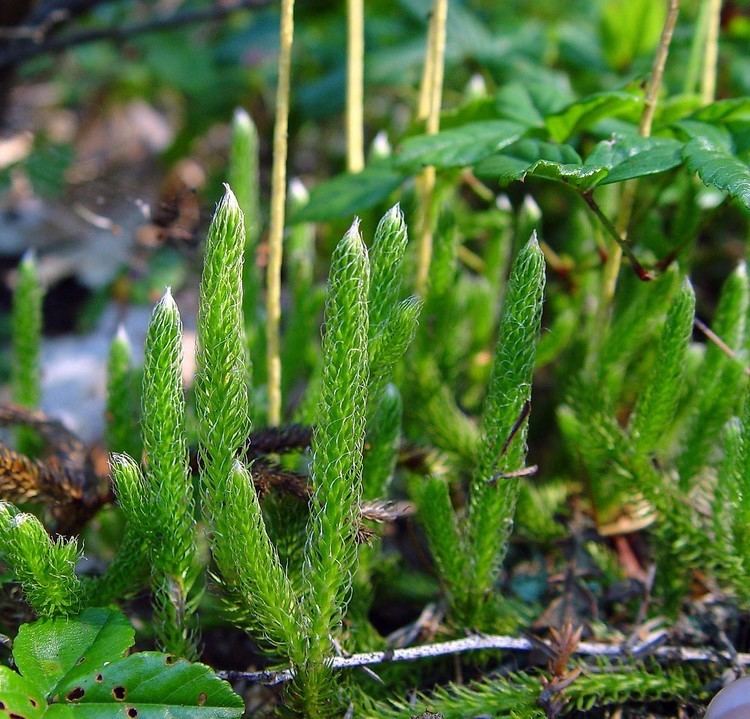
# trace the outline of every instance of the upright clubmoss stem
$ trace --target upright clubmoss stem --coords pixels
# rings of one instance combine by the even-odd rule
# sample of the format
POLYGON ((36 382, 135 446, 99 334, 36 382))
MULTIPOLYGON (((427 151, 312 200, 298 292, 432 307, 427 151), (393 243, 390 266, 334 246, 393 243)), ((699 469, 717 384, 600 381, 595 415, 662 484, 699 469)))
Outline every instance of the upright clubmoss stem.
MULTIPOLYGON (((446 28, 447 24, 448 0, 434 0, 423 78, 423 88, 420 98, 420 111, 427 107, 426 122, 426 134, 436 134, 439 130, 440 113, 444 68, 446 28)), ((417 293, 423 296, 426 292, 432 253, 434 216, 434 195, 436 176, 434 166, 426 167, 419 183, 420 205, 419 240, 416 285, 417 293)))
POLYGON ((347 165, 349 172, 354 173, 360 172, 364 167, 363 107, 364 101, 363 91, 364 81, 364 0, 348 0, 347 6, 347 165))
POLYGON ((276 117, 274 131, 274 152, 272 172, 271 207, 269 234, 269 249, 267 271, 266 305, 267 309, 266 331, 267 337, 268 413, 268 425, 278 425, 281 418, 281 374, 280 343, 282 246, 285 215, 287 143, 290 85, 290 72, 294 22, 294 0, 281 0, 280 47, 278 66, 278 82, 276 98, 276 117))
MULTIPOLYGON (((24 255, 18 268, 18 278, 13 297, 11 324, 12 346, 12 365, 11 389, 13 401, 22 406, 30 408, 37 408, 41 395, 41 375, 40 368, 42 309, 42 292, 38 276, 34 253, 30 251, 24 255)), ((37 433, 30 428, 20 427, 17 433, 18 449, 24 453, 33 454, 40 448, 37 433)))
POLYGON ((721 0, 707 0, 708 8, 708 18, 701 87, 701 100, 704 105, 710 104, 715 98, 720 24, 721 8, 722 4, 721 0))

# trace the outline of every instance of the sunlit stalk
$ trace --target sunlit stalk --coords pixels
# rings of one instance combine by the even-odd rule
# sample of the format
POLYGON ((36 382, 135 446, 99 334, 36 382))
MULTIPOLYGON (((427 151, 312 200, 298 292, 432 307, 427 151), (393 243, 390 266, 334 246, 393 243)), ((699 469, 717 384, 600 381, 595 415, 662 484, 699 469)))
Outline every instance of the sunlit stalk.
POLYGON ((266 299, 267 313, 266 330, 267 338, 268 424, 278 425, 281 417, 281 376, 280 343, 282 246, 285 216, 287 141, 290 87, 290 72, 294 22, 293 18, 294 0, 281 0, 280 47, 278 66, 278 82, 276 100, 276 117, 274 131, 274 152, 272 172, 271 205, 266 299))
MULTIPOLYGON (((639 126, 639 134, 643 137, 650 136, 659 93, 661 89, 664 71, 674 30, 679 12, 679 0, 669 0, 668 11, 652 66, 651 76, 647 87, 644 107, 639 126)), ((615 244, 612 248, 610 256, 604 268, 602 300, 603 311, 607 312, 614 296, 622 258, 623 250, 619 244, 615 244)), ((623 241, 627 241, 627 233, 631 218, 638 185, 637 180, 625 182, 621 194, 618 214, 615 227, 623 241)))
MULTIPOLYGON (((428 40, 422 91, 420 97, 420 112, 426 108, 426 134, 436 134, 439 130, 440 113, 444 68, 446 27, 447 23, 448 0, 434 0, 428 40)), ((419 238, 416 283, 417 294, 424 295, 426 291, 432 253, 434 217, 434 195, 436 174, 434 167, 427 167, 422 174, 418 188, 420 196, 419 238)))
POLYGON ((364 167, 363 109, 364 99, 363 95, 364 77, 364 0, 348 0, 347 7, 347 165, 349 172, 354 173, 360 172, 364 167))
POLYGON ((715 98, 718 58, 718 53, 721 7, 721 0, 707 0, 708 8, 708 16, 701 88, 701 100, 704 105, 710 104, 715 98))

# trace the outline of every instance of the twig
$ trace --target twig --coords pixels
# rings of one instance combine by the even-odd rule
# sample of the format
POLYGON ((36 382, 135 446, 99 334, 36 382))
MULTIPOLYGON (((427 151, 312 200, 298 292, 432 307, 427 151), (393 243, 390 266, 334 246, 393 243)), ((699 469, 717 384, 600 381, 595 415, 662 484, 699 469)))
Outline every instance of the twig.
MULTIPOLYGON (((400 649, 355 654, 348 657, 334 657, 329 660, 329 666, 335 670, 399 662, 414 661, 471 652, 493 650, 527 652, 538 649, 540 641, 501 635, 478 635, 450 641, 400 649)), ((689 647, 665 645, 668 635, 667 631, 661 630, 650 634, 640 643, 627 646, 594 642, 579 642, 575 652, 575 656, 600 657, 611 659, 626 659, 632 656, 642 657, 649 656, 673 662, 694 662, 713 663, 730 662, 733 658, 726 652, 710 651, 689 647)), ((290 681, 294 675, 292 668, 278 671, 229 671, 217 672, 221 677, 230 680, 242 680, 272 686, 290 681)), ((750 667, 750 653, 737 653, 735 662, 742 667, 750 667)), ((546 645, 551 648, 550 643, 545 641, 546 645)))
POLYGON ((281 417, 281 370, 280 347, 282 245, 285 219, 286 184, 286 168, 288 144, 288 124, 290 89, 290 75, 294 22, 294 0, 281 0, 280 47, 278 66, 278 81, 276 97, 276 115, 274 131, 272 179, 266 297, 267 319, 266 325, 267 347, 268 405, 268 425, 279 425, 281 417))
POLYGON ((638 260, 629 245, 626 239, 621 236, 617 229, 611 221, 603 212, 594 199, 590 191, 580 193, 584 200, 600 221, 602 225, 608 232, 631 263, 640 280, 647 281, 654 279, 651 273, 644 268, 638 260))
POLYGON ((679 0, 670 0, 667 17, 664 24, 658 48, 653 63, 651 77, 648 85, 644 107, 639 128, 640 136, 645 137, 651 136, 651 129, 659 92, 662 84, 662 80, 671 42, 679 11, 679 0))
MULTIPOLYGON (((614 296, 623 253, 632 260, 632 255, 624 245, 628 238, 628 228, 630 224, 638 185, 637 179, 624 183, 621 193, 617 220, 614 226, 616 246, 605 264, 604 270, 602 300, 602 322, 606 319, 614 296)), ((669 0, 667 14, 651 69, 651 74, 646 91, 644 106, 639 125, 639 134, 644 138, 650 136, 656 107, 673 33, 679 12, 679 0, 669 0)))
MULTIPOLYGON (((82 31, 44 39, 40 43, 29 39, 8 44, 4 49, 0 50, 0 68, 12 67, 44 54, 55 53, 83 44, 99 41, 122 41, 130 37, 177 28, 186 25, 219 20, 239 11, 257 8, 271 4, 272 0, 234 0, 221 4, 214 4, 207 8, 181 11, 156 17, 146 21, 82 31)), ((88 2, 88 8, 100 3, 88 2)))
POLYGON ((712 342, 726 355, 743 366, 744 373, 750 377, 750 368, 745 365, 735 351, 720 337, 709 328, 706 324, 696 317, 694 320, 694 326, 708 338, 712 342))

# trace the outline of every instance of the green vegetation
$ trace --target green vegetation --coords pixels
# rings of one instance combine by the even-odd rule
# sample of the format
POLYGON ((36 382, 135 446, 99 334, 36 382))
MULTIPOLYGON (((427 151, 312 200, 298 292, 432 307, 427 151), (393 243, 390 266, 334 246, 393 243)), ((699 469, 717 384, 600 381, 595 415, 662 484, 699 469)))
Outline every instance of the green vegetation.
MULTIPOLYGON (((210 158, 205 197, 212 203, 227 179, 199 249, 169 254, 175 285, 156 302, 146 334, 142 373, 123 329, 109 349, 103 440, 109 464, 41 411, 42 281, 32 254, 18 263, 9 320, 11 408, 0 406, 0 424, 19 426, 14 442, 0 441, 0 500, 0 533, 0 629, 13 636, 13 668, 0 666, 0 714, 31 717, 105 716, 216 717, 251 716, 478 717, 549 718, 578 713, 675 716, 679 706, 700 713, 728 663, 741 667, 750 649, 743 632, 750 610, 750 285, 746 264, 750 206, 750 67, 741 49, 750 35, 748 19, 712 1, 542 4, 404 0, 364 4, 364 94, 361 2, 348 2, 348 58, 344 52, 345 4, 318 12, 286 2, 235 17, 208 43, 188 44, 189 30, 170 31, 163 51, 173 61, 171 79, 149 38, 138 38, 143 73, 184 103, 185 124, 166 155, 171 161, 223 140, 225 157, 210 158), (232 106, 258 88, 229 70, 220 83, 221 57, 282 26, 275 118, 253 100, 253 115, 232 106), (317 174, 309 194, 299 179, 286 186, 287 168, 309 175, 313 156, 317 174), (363 133, 378 128, 389 132, 364 161, 363 133), (205 61, 193 79, 183 66, 190 49, 205 61), (327 49, 307 67, 298 56, 312 45, 327 49), (188 347, 199 270, 194 358, 188 347), (188 101, 193 91, 206 103, 203 118, 188 101), (335 121, 346 148, 322 131, 335 121), (341 107, 328 108, 331 87, 340 87, 341 107)), ((40 146, 11 168, 41 194, 33 164, 46 158, 40 146)), ((136 72, 117 90, 125 97, 147 95, 136 72)), ((168 247, 142 251, 155 275, 168 247)), ((120 276, 110 294, 139 296, 120 276)), ((88 61, 97 69, 107 51, 96 44, 88 61)))

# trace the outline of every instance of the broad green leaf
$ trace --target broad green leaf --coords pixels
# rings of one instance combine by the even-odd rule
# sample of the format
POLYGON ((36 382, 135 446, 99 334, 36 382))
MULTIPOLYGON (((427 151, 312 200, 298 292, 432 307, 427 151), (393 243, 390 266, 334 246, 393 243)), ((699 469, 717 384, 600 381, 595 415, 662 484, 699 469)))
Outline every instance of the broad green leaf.
POLYGON ((528 174, 567 182, 577 187, 586 188, 593 186, 606 175, 606 168, 585 166, 574 149, 568 145, 560 145, 529 138, 518 141, 501 153, 485 159, 474 168, 477 176, 495 179, 502 184, 517 180, 523 180, 528 174))
POLYGON ((461 167, 470 165, 515 142, 523 135, 526 129, 523 125, 505 120, 493 120, 472 123, 431 135, 421 135, 407 139, 401 146, 396 156, 396 164, 401 169, 415 171, 432 164, 439 168, 461 167))
POLYGON ((673 129, 676 130, 677 134, 687 141, 694 139, 702 139, 714 146, 731 152, 733 146, 731 134, 727 128, 721 125, 715 125, 695 120, 687 119, 673 124, 673 129))
POLYGON ((601 12, 601 32, 604 55, 612 67, 619 70, 627 68, 636 57, 650 52, 658 42, 665 19, 666 3, 652 0, 630 0, 624 3, 619 0, 605 0, 601 12))
POLYGON ((310 201, 290 218, 290 223, 321 221, 349 217, 382 201, 401 184, 404 178, 402 174, 381 166, 369 167, 357 174, 343 174, 319 185, 310 192, 310 201))
POLYGON ((545 116, 560 111, 573 101, 570 92, 552 83, 531 82, 527 83, 514 82, 502 87, 495 96, 495 105, 499 116, 533 127, 543 127, 545 116))
POLYGON ((744 119, 750 119, 750 97, 740 97, 716 101, 699 109, 692 114, 691 119, 707 123, 712 123, 727 122, 731 120, 744 119))
POLYGON ((689 142, 682 152, 689 169, 697 174, 706 185, 714 187, 726 193, 741 203, 746 209, 750 209, 750 165, 738 159, 723 148, 717 148, 703 138, 698 138, 689 142))
POLYGON ((46 707, 46 702, 36 686, 8 667, 0 665, 0 717, 23 717, 27 719, 37 719, 42 716, 46 707))
POLYGON ((209 667, 156 652, 140 652, 90 671, 73 681, 66 681, 59 686, 52 705, 45 716, 51 719, 103 719, 129 717, 141 719, 219 719, 242 716, 244 709, 243 702, 228 683, 218 678, 209 667))
MULTIPOLYGON (((678 166, 682 163, 682 142, 669 138, 638 138, 629 138, 620 143, 625 151, 625 157, 615 162, 607 175, 599 184, 603 185, 663 172, 678 166)), ((591 156, 587 159, 586 164, 590 163, 591 156)))
POLYGON ((104 608, 94 608, 85 610, 79 617, 46 619, 21 626, 13 648, 14 658, 20 672, 28 681, 33 682, 44 695, 52 694, 58 686, 124 655, 134 642, 134 632, 128 621, 120 612, 104 608))
POLYGON ((631 114, 640 109, 643 103, 642 97, 628 92, 620 91, 612 91, 593 94, 569 105, 561 111, 546 117, 545 123, 552 140, 559 142, 563 142, 576 132, 590 127, 599 120, 606 117, 617 117, 627 113, 631 114))

